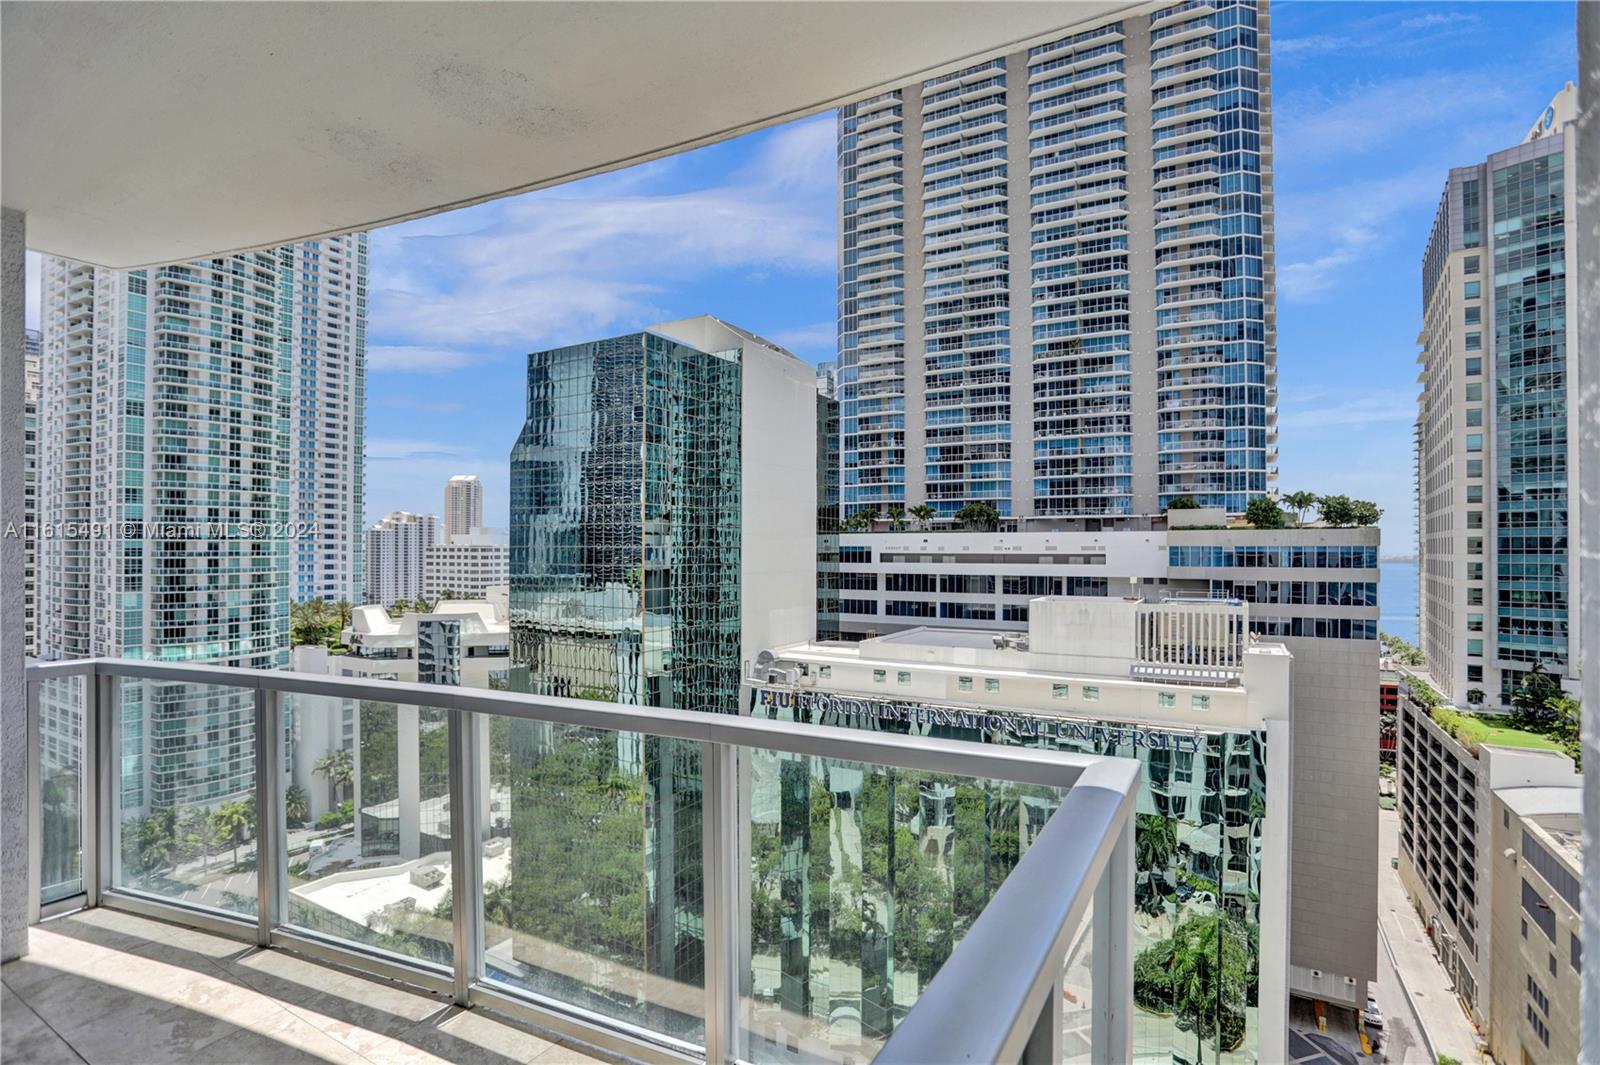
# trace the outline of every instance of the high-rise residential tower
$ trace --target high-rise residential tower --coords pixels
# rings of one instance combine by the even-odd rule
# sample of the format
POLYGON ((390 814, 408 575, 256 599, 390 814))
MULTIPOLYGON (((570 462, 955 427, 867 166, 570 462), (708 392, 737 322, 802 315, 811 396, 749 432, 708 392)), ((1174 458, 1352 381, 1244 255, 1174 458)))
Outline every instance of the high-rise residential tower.
POLYGON ((30 656, 37 655, 37 509, 38 407, 40 392, 40 358, 42 351, 42 335, 39 330, 27 329, 24 337, 25 379, 24 412, 24 564, 23 587, 24 627, 24 654, 30 656))
POLYGON ((293 599, 358 600, 363 586, 363 541, 367 234, 358 233, 279 248, 280 324, 285 331, 291 377, 290 558, 293 599))
POLYGON ((401 599, 413 599, 425 593, 425 562, 428 549, 440 541, 439 519, 433 515, 420 515, 407 512, 393 512, 368 529, 365 535, 365 572, 364 603, 388 606, 401 599))
POLYGON ((1084 22, 1049 42, 841 108, 837 124, 842 203, 839 290, 839 379, 844 513, 928 506, 946 521, 968 504, 987 503, 1022 529, 1067 525, 1121 528, 1183 496, 1237 514, 1275 478, 1275 326, 1268 13, 1265 0, 1216 0, 1203 4, 1154 4, 1084 22))
MULTIPOLYGON (((41 390, 38 421, 38 641, 41 658, 108 656, 282 669, 288 658, 288 545, 281 532, 287 522, 289 373, 279 336, 278 255, 257 252, 147 270, 110 271, 50 257, 43 259, 41 390)), ((214 804, 254 786, 253 700, 247 691, 148 682, 125 684, 119 696, 123 775, 119 800, 124 817, 159 809, 214 804), (218 756, 202 762, 189 756, 201 746, 218 756)))
POLYGON ((450 478, 445 489, 444 522, 444 534, 447 541, 454 538, 467 536, 483 527, 483 509, 482 486, 480 479, 474 475, 457 475, 450 478))
POLYGON ((1576 89, 1570 84, 1554 98, 1521 143, 1449 174, 1422 265, 1424 318, 1418 360, 1422 367, 1417 436, 1421 643, 1431 676, 1448 699, 1471 704, 1504 702, 1535 664, 1560 677, 1575 692, 1581 660, 1576 623, 1578 565, 1574 553, 1580 509, 1569 495, 1575 480, 1577 403, 1568 394, 1577 363, 1573 254, 1578 184, 1575 174, 1576 89))

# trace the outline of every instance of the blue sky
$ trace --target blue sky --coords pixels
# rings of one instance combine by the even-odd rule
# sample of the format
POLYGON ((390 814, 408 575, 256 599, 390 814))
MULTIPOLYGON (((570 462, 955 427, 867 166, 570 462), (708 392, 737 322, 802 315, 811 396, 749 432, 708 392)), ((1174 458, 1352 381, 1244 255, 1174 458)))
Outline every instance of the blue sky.
MULTIPOLYGON (((377 231, 370 238, 367 520, 397 509, 438 512, 449 475, 476 472, 485 482, 485 522, 506 525, 508 452, 523 415, 523 356, 530 350, 630 331, 649 323, 711 312, 781 342, 810 361, 832 357, 834 347, 836 188, 833 118, 825 115, 629 170, 377 231)), ((1447 170, 1517 142, 1553 94, 1576 73, 1575 15, 1572 3, 1283 3, 1273 6, 1281 454, 1281 487, 1372 498, 1384 507, 1385 552, 1412 554, 1411 445, 1420 303, 1419 260, 1447 170)))

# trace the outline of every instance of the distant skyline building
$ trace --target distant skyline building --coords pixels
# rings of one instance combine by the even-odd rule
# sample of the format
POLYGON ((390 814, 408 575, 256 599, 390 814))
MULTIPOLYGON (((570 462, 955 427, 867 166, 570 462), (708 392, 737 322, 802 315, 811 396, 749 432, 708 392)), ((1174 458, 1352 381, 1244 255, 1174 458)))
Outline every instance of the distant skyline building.
POLYGON ((440 526, 438 516, 393 511, 366 531, 364 551, 366 572, 363 604, 390 606, 400 599, 412 600, 425 593, 425 562, 428 549, 440 541, 440 526))
POLYGON ((1548 105, 1522 143, 1490 155, 1484 162, 1450 170, 1422 265, 1424 323, 1419 337, 1422 389, 1416 426, 1420 588, 1420 641, 1432 679, 1452 703, 1501 705, 1536 664, 1561 677, 1563 686, 1576 694, 1582 659, 1575 614, 1579 565, 1574 551, 1580 509, 1570 494, 1576 478, 1577 405, 1569 396, 1578 361, 1574 250, 1578 191, 1575 151, 1576 89, 1569 83, 1548 105))
POLYGON ((23 576, 24 652, 26 656, 37 656, 36 616, 37 608, 38 426, 37 422, 40 393, 40 358, 42 351, 42 332, 28 328, 24 334, 25 381, 24 406, 24 572, 23 576))
POLYGON ((293 533, 290 554, 293 599, 359 600, 364 583, 362 522, 364 505, 366 312, 368 259, 366 233, 359 233, 280 247, 280 321, 286 328, 291 391, 290 522, 293 533))
POLYGON ((1276 378, 1269 14, 1265 0, 1220 0, 1206 4, 1152 4, 1082 21, 1053 41, 840 108, 839 382, 844 513, 929 505, 942 522, 970 503, 989 503, 1020 529, 1125 527, 1184 495, 1235 514, 1271 488, 1276 475, 1276 378))
MULTIPOLYGON (((38 418, 38 639, 41 658, 116 657, 282 669, 288 663, 288 541, 279 533, 288 519, 289 398, 280 342, 279 258, 273 250, 143 270, 111 271, 47 256, 43 260, 41 389, 38 418)), ((119 700, 123 765, 119 808, 125 817, 164 807, 211 805, 250 789, 254 780, 253 701, 248 692, 146 682, 125 684, 119 700), (196 762, 188 753, 203 748, 217 756, 196 762)))
POLYGON ((480 479, 475 475, 457 475, 450 478, 445 488, 444 511, 444 535, 447 541, 472 534, 483 527, 483 491, 480 479))
POLYGON ((481 530, 472 534, 454 536, 426 548, 424 556, 424 595, 428 600, 478 598, 487 594, 488 589, 509 585, 509 548, 504 542, 496 542, 490 533, 481 530))

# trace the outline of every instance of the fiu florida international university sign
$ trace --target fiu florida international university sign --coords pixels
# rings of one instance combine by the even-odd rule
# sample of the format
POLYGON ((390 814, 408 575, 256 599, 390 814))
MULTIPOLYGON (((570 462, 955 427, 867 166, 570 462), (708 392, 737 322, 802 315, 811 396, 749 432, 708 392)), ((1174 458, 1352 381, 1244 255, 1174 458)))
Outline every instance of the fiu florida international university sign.
POLYGON ((914 726, 938 726, 1007 734, 1020 739, 1039 738, 1196 753, 1202 744, 1197 734, 1091 722, 897 700, 851 696, 828 692, 756 688, 754 706, 771 710, 790 710, 813 715, 813 721, 826 714, 835 714, 853 724, 881 723, 914 726))

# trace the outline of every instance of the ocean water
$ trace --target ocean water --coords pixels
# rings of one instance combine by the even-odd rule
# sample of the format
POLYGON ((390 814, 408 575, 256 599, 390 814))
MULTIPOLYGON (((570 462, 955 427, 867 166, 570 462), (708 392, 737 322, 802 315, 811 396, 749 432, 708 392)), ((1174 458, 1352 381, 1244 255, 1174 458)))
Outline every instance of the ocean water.
POLYGON ((1380 562, 1380 582, 1379 593, 1380 619, 1379 628, 1414 644, 1418 643, 1418 608, 1419 576, 1418 563, 1414 561, 1394 562, 1380 562))

